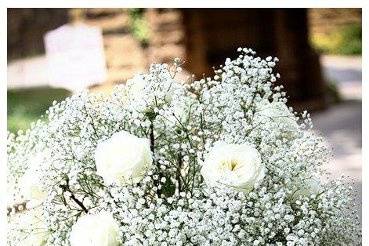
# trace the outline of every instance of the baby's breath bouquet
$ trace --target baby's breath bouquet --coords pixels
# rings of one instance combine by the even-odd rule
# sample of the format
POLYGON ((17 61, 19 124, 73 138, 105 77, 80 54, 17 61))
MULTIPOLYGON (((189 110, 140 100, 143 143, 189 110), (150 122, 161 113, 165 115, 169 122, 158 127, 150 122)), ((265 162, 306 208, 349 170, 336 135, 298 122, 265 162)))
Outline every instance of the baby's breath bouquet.
POLYGON ((355 245, 361 244, 359 228, 351 210, 351 191, 340 181, 330 180, 322 184, 319 178, 325 175, 322 165, 327 162, 330 154, 322 139, 313 132, 308 112, 298 114, 286 106, 287 99, 282 87, 273 84, 280 76, 272 71, 278 59, 270 57, 263 59, 256 57, 253 50, 239 48, 239 55, 235 60, 227 59, 224 65, 215 71, 215 76, 199 80, 177 81, 182 62, 176 58, 173 65, 152 65, 148 74, 137 75, 123 85, 117 86, 110 95, 81 93, 55 104, 47 111, 45 116, 24 133, 9 134, 8 144, 9 174, 9 222, 8 245, 70 245, 74 246, 147 245, 355 245))

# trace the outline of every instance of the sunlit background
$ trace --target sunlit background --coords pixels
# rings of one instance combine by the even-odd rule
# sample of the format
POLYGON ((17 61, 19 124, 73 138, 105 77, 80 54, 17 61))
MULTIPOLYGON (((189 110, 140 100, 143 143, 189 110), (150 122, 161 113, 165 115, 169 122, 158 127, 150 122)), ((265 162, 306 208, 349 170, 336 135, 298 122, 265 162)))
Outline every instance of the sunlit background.
POLYGON ((290 9, 286 10, 258 9, 167 9, 8 9, 8 41, 7 45, 8 57, 8 131, 15 132, 26 129, 47 110, 54 100, 59 101, 82 89, 98 90, 109 93, 115 84, 123 83, 136 73, 146 71, 150 63, 171 62, 175 56, 185 59, 184 74, 194 73, 198 79, 212 74, 213 68, 223 63, 226 57, 235 57, 237 47, 248 47, 254 49, 261 56, 277 56, 280 60, 277 70, 281 73, 281 82, 289 94, 289 103, 299 111, 305 109, 311 111, 316 130, 325 136, 329 145, 333 148, 334 157, 327 167, 335 176, 348 175, 352 177, 358 196, 359 209, 361 210, 361 134, 362 124, 361 87, 362 83, 361 50, 362 46, 361 9, 290 9))

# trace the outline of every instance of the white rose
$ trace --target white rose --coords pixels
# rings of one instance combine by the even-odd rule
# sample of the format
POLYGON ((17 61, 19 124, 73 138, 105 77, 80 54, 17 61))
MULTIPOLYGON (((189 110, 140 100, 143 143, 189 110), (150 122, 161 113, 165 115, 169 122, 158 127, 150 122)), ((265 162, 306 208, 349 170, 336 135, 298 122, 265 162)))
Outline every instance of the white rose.
POLYGON ((261 127, 265 126, 270 127, 265 124, 267 122, 271 122, 275 124, 281 131, 283 137, 290 138, 294 137, 299 128, 294 115, 293 114, 286 105, 285 103, 281 102, 274 102, 270 103, 269 101, 262 101, 258 107, 255 116, 255 123, 261 126, 261 127))
POLYGON ((142 92, 146 86, 147 84, 147 83, 142 75, 136 75, 131 79, 127 80, 126 85, 126 93, 127 99, 133 99, 138 98, 142 96, 142 92))
POLYGON ((20 246, 41 246, 46 245, 46 243, 47 237, 44 237, 44 234, 39 232, 35 232, 30 234, 23 240, 17 245, 20 246))
POLYGON ((222 184, 244 191, 251 191, 253 187, 261 182, 265 175, 265 168, 259 153, 254 147, 247 143, 241 144, 229 144, 222 142, 217 142, 212 149, 211 149, 204 162, 201 171, 206 183, 211 186, 218 184, 222 184))
POLYGON ((296 185, 297 189, 296 190, 292 195, 292 199, 295 200, 299 199, 301 197, 308 197, 312 195, 315 195, 319 193, 321 186, 320 178, 314 177, 311 178, 307 179, 303 182, 296 185))
POLYGON ((38 209, 33 209, 27 210, 23 213, 20 213, 15 219, 22 229, 22 234, 21 236, 22 240, 16 245, 23 246, 38 246, 45 245, 49 235, 47 227, 43 218, 42 210, 38 209))
POLYGON ((101 212, 101 213, 94 215, 89 214, 81 216, 73 226, 70 235, 70 242, 71 246, 78 246, 82 245, 87 246, 111 246, 120 245, 119 234, 119 227, 112 215, 106 212, 101 212))
POLYGON ((25 199, 29 200, 33 202, 41 202, 45 199, 47 194, 44 190, 42 186, 41 181, 43 178, 41 174, 41 167, 45 162, 48 154, 45 150, 45 152, 41 152, 36 154, 30 158, 28 164, 28 168, 24 174, 19 180, 19 184, 21 192, 25 199))
POLYGON ((40 176, 39 171, 35 170, 32 167, 30 170, 29 168, 21 178, 19 182, 22 195, 23 195, 26 200, 35 200, 40 201, 40 202, 44 200, 46 196, 46 193, 43 189, 40 183, 40 176))
MULTIPOLYGON (((144 93, 145 88, 149 86, 149 82, 145 79, 143 75, 136 75, 131 79, 127 80, 125 87, 125 102, 132 100, 141 100, 144 93)), ((174 89, 173 87, 177 82, 172 80, 173 86, 170 83, 165 84, 163 90, 164 92, 165 90, 165 95, 163 95, 163 97, 167 103, 171 103, 174 95, 173 94, 174 89)))
POLYGON ((98 144, 95 153, 95 159, 97 171, 97 174, 101 176, 106 184, 110 184, 114 183, 122 185, 131 182, 139 182, 143 177, 147 170, 152 164, 152 157, 149 140, 144 138, 139 138, 125 131, 121 131, 116 133, 110 138, 98 144))

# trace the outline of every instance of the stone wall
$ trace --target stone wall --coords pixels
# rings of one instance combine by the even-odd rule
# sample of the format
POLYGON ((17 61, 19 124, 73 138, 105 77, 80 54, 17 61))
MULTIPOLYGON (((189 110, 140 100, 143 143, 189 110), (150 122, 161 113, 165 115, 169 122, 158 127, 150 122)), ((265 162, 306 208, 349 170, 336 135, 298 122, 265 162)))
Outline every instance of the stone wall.
POLYGON ((135 38, 131 33, 130 28, 130 21, 129 14, 127 9, 111 9, 74 9, 70 11, 71 19, 75 22, 81 22, 88 25, 100 27, 103 33, 104 46, 106 59, 106 63, 108 71, 108 78, 106 82, 108 84, 120 83, 131 77, 137 72, 144 71, 147 65, 147 49, 141 45, 140 41, 135 38))
POLYGON ((235 57, 237 47, 250 47, 257 51, 260 56, 264 57, 270 55, 280 57, 280 62, 277 69, 282 75, 282 82, 288 92, 291 103, 302 108, 308 106, 316 109, 324 107, 325 103, 324 92, 324 84, 321 74, 318 55, 311 48, 308 41, 308 32, 307 11, 302 9, 298 10, 226 9, 149 9, 144 12, 144 17, 149 25, 149 44, 143 48, 129 31, 129 22, 127 10, 107 10, 85 10, 82 20, 88 24, 96 25, 103 28, 106 57, 110 76, 109 83, 115 83, 124 81, 138 71, 143 71, 152 63, 171 62, 174 57, 182 57, 185 61, 184 68, 199 77, 211 75, 213 68, 223 63, 226 57, 235 57))
POLYGON ((149 24, 150 34, 149 32, 150 40, 148 50, 148 63, 159 62, 172 62, 175 57, 185 58, 186 54, 185 37, 185 27, 183 21, 183 14, 181 10, 175 9, 148 9, 145 14, 145 18, 149 24))
MULTIPOLYGON (((150 63, 170 62, 174 57, 181 57, 186 61, 184 68, 193 73, 199 78, 205 75, 211 75, 213 66, 217 66, 223 63, 226 57, 232 57, 236 55, 235 50, 239 47, 250 47, 257 51, 260 56, 272 55, 280 58, 280 63, 277 69, 282 75, 282 81, 290 96, 291 101, 303 105, 308 105, 321 109, 324 105, 324 84, 321 74, 318 56, 311 48, 308 41, 308 13, 311 18, 317 18, 315 10, 309 11, 302 9, 203 9, 146 9, 142 11, 142 18, 147 23, 149 32, 147 44, 143 44, 132 32, 132 20, 128 9, 72 9, 68 11, 68 19, 74 22, 80 22, 99 27, 103 30, 104 45, 108 72, 108 79, 105 84, 108 88, 113 84, 123 82, 138 72, 146 71, 150 63)), ((22 29, 18 29, 19 33, 26 32, 22 29)), ((15 48, 16 43, 12 42, 15 48)))
MULTIPOLYGON (((105 50, 109 72, 109 82, 114 83, 129 77, 134 73, 145 68, 152 62, 167 62, 176 56, 198 60, 204 59, 204 45, 197 46, 199 42, 206 42, 205 49, 217 50, 217 54, 206 54, 212 65, 220 63, 217 57, 223 59, 224 55, 229 55, 229 48, 224 45, 231 45, 234 51, 235 44, 224 39, 239 39, 238 41, 257 50, 262 53, 266 48, 266 42, 257 41, 262 33, 268 35, 268 29, 266 25, 254 24, 261 20, 256 15, 262 16, 264 22, 268 22, 272 25, 270 16, 267 11, 253 10, 221 10, 224 17, 204 19, 201 14, 211 15, 212 10, 202 9, 198 15, 194 14, 184 22, 189 12, 196 12, 196 10, 156 9, 148 9, 144 11, 144 17, 149 26, 150 34, 149 46, 144 48, 132 34, 130 28, 130 17, 127 9, 8 9, 8 60, 44 53, 43 42, 44 33, 70 21, 80 21, 90 25, 98 26, 103 29, 104 36, 105 50), (203 31, 208 33, 204 35, 217 37, 211 40, 200 40, 203 31), (240 17, 239 13, 232 17, 233 11, 238 12, 244 11, 248 15, 240 17), (244 35, 247 30, 254 35, 244 35), (221 34, 217 29, 218 27, 223 30, 221 34), (191 41, 197 39, 195 46, 191 41)), ((361 9, 309 9, 308 14, 310 32, 327 32, 339 26, 354 23, 361 23, 361 9)), ((192 60, 186 59, 188 68, 198 74, 205 71, 211 72, 211 67, 200 67, 198 61, 195 67, 191 65, 192 60)))

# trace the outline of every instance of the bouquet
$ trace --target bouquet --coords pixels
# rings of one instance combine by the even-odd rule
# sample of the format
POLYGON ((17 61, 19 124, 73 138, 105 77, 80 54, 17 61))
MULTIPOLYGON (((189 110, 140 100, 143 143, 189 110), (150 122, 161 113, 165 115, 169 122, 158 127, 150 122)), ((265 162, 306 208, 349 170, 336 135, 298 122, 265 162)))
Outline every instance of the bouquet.
POLYGON ((358 223, 351 208, 352 190, 340 180, 319 181, 326 173, 321 166, 329 160, 330 152, 322 138, 313 132, 310 117, 306 111, 299 115, 286 105, 286 95, 282 87, 274 84, 280 76, 272 71, 279 59, 270 57, 261 60, 251 49, 238 48, 239 55, 235 60, 226 59, 225 64, 215 71, 215 76, 197 80, 191 75, 187 81, 178 81, 182 63, 177 57, 172 64, 152 65, 148 73, 138 75, 118 86, 108 95, 82 92, 53 105, 40 120, 33 124, 29 130, 8 137, 9 200, 8 218, 9 222, 8 245, 93 245, 97 246, 128 245, 361 245, 358 223))

